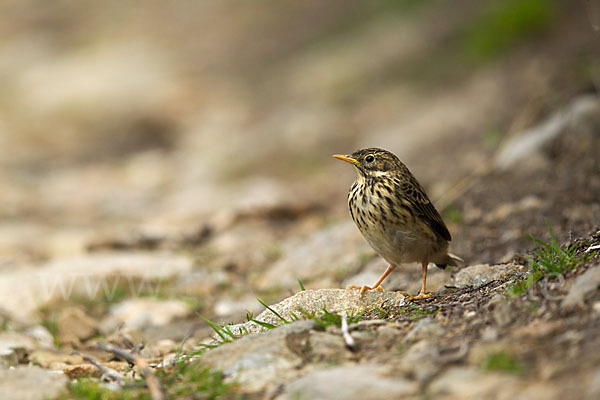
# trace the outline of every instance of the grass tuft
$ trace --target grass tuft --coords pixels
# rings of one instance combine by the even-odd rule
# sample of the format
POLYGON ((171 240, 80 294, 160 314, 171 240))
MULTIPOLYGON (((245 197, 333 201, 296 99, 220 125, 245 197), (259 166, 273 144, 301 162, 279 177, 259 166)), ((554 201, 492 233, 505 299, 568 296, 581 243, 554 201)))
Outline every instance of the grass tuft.
POLYGON ((425 316, 429 315, 433 316, 437 314, 441 309, 441 307, 429 310, 423 310, 415 305, 410 304, 400 308, 397 313, 400 315, 406 316, 414 322, 417 322, 425 316))
MULTIPOLYGON (((160 381, 167 398, 198 399, 217 399, 227 395, 232 395, 236 384, 225 383, 223 375, 220 371, 213 370, 204 366, 198 361, 187 362, 179 360, 173 367, 158 371, 156 374, 160 381)), ((57 400, 69 399, 78 400, 150 400, 152 396, 143 381, 136 381, 128 384, 118 390, 113 390, 92 379, 87 378, 69 383, 67 394, 57 400)))
POLYGON ((482 369, 486 371, 502 371, 511 373, 516 374, 521 374, 524 370, 524 366, 522 362, 515 358, 510 354, 506 352, 502 351, 488 355, 484 361, 483 360, 482 369))
POLYGON ((273 324, 262 321, 255 319, 252 312, 251 311, 247 311, 246 315, 247 321, 256 323, 260 326, 270 330, 276 328, 277 326, 273 324))
POLYGON ((230 342, 237 339, 239 336, 232 332, 231 328, 226 324, 220 325, 212 321, 200 314, 198 314, 215 332, 219 336, 223 342, 230 342))
POLYGON ((576 245, 574 244, 564 249, 559 244, 548 220, 545 220, 551 238, 550 243, 545 242, 530 235, 529 238, 534 242, 536 249, 534 256, 528 258, 529 269, 527 277, 523 280, 515 283, 508 288, 507 293, 512 296, 520 296, 527 292, 531 286, 544 277, 551 279, 565 272, 576 268, 593 257, 596 253, 582 254, 578 254, 576 245))
MULTIPOLYGON (((326 309, 325 305, 322 312, 315 313, 311 313, 303 309, 299 309, 306 319, 309 319, 314 321, 323 328, 335 325, 339 328, 341 325, 342 316, 336 313, 330 312, 326 309)), ((352 314, 347 316, 347 321, 349 324, 359 322, 362 318, 363 314, 361 313, 357 315, 352 314)))

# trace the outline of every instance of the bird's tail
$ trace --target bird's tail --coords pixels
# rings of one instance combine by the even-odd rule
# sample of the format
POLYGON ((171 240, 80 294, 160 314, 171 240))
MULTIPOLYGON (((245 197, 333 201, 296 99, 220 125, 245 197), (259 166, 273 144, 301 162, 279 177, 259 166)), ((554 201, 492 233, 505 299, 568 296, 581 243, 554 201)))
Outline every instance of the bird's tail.
POLYGON ((455 255, 451 253, 447 253, 444 259, 440 261, 435 263, 438 268, 445 269, 448 265, 453 266, 457 266, 459 262, 464 262, 464 260, 456 255, 455 255))

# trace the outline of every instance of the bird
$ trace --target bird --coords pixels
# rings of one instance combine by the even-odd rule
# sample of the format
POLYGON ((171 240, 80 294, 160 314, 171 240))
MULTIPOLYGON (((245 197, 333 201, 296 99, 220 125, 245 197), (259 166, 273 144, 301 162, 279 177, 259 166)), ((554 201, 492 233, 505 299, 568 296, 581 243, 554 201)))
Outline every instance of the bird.
POLYGON ((373 286, 349 286, 348 289, 360 289, 360 297, 368 290, 382 290, 380 285, 398 265, 413 262, 422 263, 422 284, 420 292, 410 300, 425 298, 432 295, 426 292, 427 269, 430 262, 434 263, 443 270, 449 265, 456 266, 461 258, 448 252, 451 235, 441 216, 432 203, 421 185, 403 162, 394 154, 386 150, 378 148, 365 148, 348 155, 333 155, 334 158, 350 163, 355 169, 357 176, 356 181, 352 184, 347 198, 350 214, 362 235, 379 256, 383 258, 390 265, 373 286))

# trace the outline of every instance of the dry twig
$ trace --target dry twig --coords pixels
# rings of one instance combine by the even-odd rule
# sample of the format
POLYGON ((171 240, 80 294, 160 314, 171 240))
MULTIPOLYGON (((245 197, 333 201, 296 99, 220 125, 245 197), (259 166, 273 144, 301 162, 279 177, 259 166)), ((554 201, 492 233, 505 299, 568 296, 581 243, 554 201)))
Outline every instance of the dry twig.
POLYGON ((125 346, 130 349, 134 349, 134 344, 121 330, 121 329, 124 325, 125 324, 121 324, 117 326, 116 330, 116 334, 122 341, 125 346))
POLYGON ((350 334, 347 319, 346 313, 344 311, 341 315, 341 329, 343 338, 346 345, 350 350, 355 350, 356 346, 356 342, 350 334))
POLYGON ((74 350, 72 353, 80 355, 84 360, 89 362, 95 366, 102 374, 102 380, 109 382, 115 382, 121 385, 122 383, 122 376, 118 372, 111 368, 106 367, 94 358, 74 350))
POLYGON ((153 400, 166 400, 166 397, 160 383, 159 379, 154 374, 148 363, 138 355, 134 353, 100 341, 97 346, 102 350, 113 354, 138 367, 145 378, 153 400))

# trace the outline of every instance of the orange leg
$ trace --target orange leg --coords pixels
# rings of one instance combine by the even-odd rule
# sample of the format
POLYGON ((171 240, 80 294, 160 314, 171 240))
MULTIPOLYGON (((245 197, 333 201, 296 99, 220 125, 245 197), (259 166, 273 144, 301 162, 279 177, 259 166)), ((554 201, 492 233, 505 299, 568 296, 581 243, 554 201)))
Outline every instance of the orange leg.
POLYGON ((384 289, 380 287, 380 285, 386 278, 396 267, 395 265, 390 264, 387 268, 386 270, 378 280, 372 287, 366 286, 366 285, 361 287, 361 286, 352 285, 347 287, 347 289, 360 289, 360 296, 362 297, 365 291, 372 290, 382 290, 384 289))
POLYGON ((427 271, 428 263, 429 262, 425 261, 422 264, 422 287, 418 295, 410 298, 411 300, 425 298, 432 296, 426 292, 426 287, 427 271))

